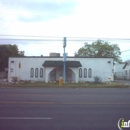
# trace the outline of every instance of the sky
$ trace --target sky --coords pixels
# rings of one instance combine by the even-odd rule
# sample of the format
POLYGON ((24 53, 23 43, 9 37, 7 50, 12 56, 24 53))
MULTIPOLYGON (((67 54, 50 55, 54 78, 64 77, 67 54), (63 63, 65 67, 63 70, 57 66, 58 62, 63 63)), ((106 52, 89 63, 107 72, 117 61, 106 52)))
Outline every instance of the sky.
POLYGON ((55 52, 63 54, 63 37, 67 37, 67 42, 66 51, 69 56, 73 56, 75 52, 77 52, 79 48, 83 47, 85 42, 91 43, 97 39, 106 40, 111 43, 118 44, 122 52, 121 57, 123 61, 130 59, 130 19, 129 14, 130 10, 129 6, 130 4, 130 0, 0 0, 0 43, 8 44, 7 43, 13 44, 17 44, 20 51, 25 51, 25 56, 48 56, 50 52, 55 52))

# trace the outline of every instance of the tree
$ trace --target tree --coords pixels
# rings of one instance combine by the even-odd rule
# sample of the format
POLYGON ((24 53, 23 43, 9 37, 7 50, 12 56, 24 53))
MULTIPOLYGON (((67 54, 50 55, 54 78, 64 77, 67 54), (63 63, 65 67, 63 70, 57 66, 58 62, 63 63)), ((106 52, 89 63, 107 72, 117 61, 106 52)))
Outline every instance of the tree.
POLYGON ((76 57, 81 56, 96 57, 113 57, 114 61, 114 62, 118 62, 118 63, 122 62, 121 57, 120 59, 121 52, 119 46, 116 44, 110 44, 109 42, 105 42, 101 40, 98 40, 96 41, 91 44, 85 43, 85 45, 78 50, 79 51, 74 53, 76 54, 74 54, 76 57))
POLYGON ((5 44, 0 44, 0 71, 6 69, 4 68, 8 68, 8 59, 9 57, 20 56, 24 56, 24 51, 19 51, 17 45, 5 44))

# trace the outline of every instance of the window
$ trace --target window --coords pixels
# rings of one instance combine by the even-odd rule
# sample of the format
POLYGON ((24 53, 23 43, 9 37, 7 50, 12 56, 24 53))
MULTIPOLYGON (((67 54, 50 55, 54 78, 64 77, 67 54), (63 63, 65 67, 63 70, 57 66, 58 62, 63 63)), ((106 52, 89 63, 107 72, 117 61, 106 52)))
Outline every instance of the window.
POLYGON ((82 68, 80 68, 79 71, 79 77, 82 78, 82 68))
POLYGON ((14 63, 14 61, 11 61, 11 63, 14 63))
POLYGON ((43 77, 43 68, 41 68, 40 71, 40 77, 43 77))
POLYGON ((35 77, 38 77, 38 68, 36 68, 35 71, 35 77))
POLYGON ((88 70, 88 77, 91 78, 92 76, 92 69, 90 67, 88 70))
POLYGON ((125 75, 128 76, 127 70, 125 70, 125 75))
POLYGON ((87 69, 85 67, 84 72, 84 78, 87 78, 87 69))
POLYGON ((34 75, 34 70, 35 69, 31 68, 30 73, 30 77, 33 77, 34 75))

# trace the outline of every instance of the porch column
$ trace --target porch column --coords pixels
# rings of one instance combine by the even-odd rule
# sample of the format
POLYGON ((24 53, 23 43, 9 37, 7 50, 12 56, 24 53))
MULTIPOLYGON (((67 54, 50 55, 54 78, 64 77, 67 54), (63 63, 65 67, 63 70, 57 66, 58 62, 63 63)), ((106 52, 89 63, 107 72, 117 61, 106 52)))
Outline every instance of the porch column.
POLYGON ((79 71, 78 70, 80 69, 76 68, 72 68, 71 66, 71 70, 74 72, 75 76, 75 82, 78 83, 79 81, 79 72, 78 74, 79 71))
POLYGON ((48 74, 49 74, 47 70, 47 67, 45 67, 45 83, 48 83, 48 74))
POLYGON ((45 82, 48 83, 49 79, 49 73, 56 67, 45 67, 45 82))
POLYGON ((78 67, 77 69, 76 67, 75 74, 75 80, 77 84, 79 80, 79 78, 78 67))

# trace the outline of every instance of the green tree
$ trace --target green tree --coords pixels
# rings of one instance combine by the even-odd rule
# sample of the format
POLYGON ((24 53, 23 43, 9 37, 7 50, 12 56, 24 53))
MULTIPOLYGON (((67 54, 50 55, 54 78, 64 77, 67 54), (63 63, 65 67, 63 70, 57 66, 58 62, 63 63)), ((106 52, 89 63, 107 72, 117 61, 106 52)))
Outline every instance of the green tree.
POLYGON ((24 56, 24 51, 19 51, 17 45, 5 44, 0 44, 0 70, 5 70, 3 69, 8 68, 8 58, 11 57, 20 56, 24 56))
POLYGON ((104 40, 98 40, 96 41, 91 44, 85 43, 85 45, 78 50, 79 51, 74 53, 76 54, 74 54, 76 57, 81 56, 96 57, 113 57, 114 61, 114 62, 118 62, 118 63, 122 62, 121 57, 120 58, 121 52, 119 46, 116 44, 111 44, 108 42, 102 41, 104 40))

